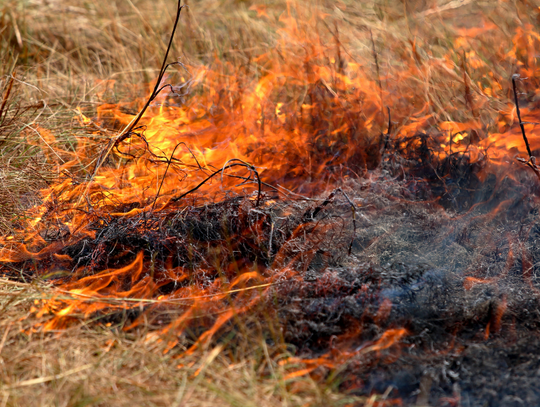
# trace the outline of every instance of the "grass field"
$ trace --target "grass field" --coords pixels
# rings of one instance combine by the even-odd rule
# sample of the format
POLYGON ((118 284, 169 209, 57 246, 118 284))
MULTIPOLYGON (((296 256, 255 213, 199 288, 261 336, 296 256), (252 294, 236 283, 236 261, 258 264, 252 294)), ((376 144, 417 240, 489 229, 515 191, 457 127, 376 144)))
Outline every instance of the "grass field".
MULTIPOLYGON (((514 119, 510 77, 517 72, 529 78, 520 85, 530 100, 538 98, 539 7, 534 1, 489 1, 447 0, 308 1, 192 0, 183 12, 169 59, 182 61, 193 73, 205 68, 218 72, 223 90, 241 83, 251 89, 264 74, 306 65, 301 52, 312 46, 321 66, 337 66, 342 60, 343 77, 366 78, 365 102, 355 113, 366 114, 369 133, 377 136, 385 131, 388 119, 381 107, 391 107, 395 132, 405 132, 469 123, 491 134, 505 133, 514 119)), ((131 110, 140 106, 159 70, 174 20, 175 0, 6 0, 0 4, 0 230, 6 236, 28 227, 32 215, 28 210, 42 201, 42 192, 62 176, 66 157, 74 157, 83 141, 100 147, 114 131, 97 133, 93 126, 83 124, 79 111, 92 118, 100 105, 124 102, 131 110)), ((294 375, 303 365, 289 366, 279 362, 292 354, 284 342, 267 343, 262 327, 254 323, 235 339, 234 346, 211 342, 187 356, 182 345, 166 353, 167 343, 152 335, 151 325, 125 332, 122 320, 106 325, 88 319, 61 331, 41 332, 35 308, 41 299, 53 296, 54 288, 45 281, 12 280, 0 279, 0 406, 222 406, 384 406, 386 396, 356 397, 345 392, 331 370, 324 375, 294 375)), ((88 175, 88 162, 69 170, 88 175)), ((172 71, 169 82, 180 81, 183 71, 172 71)), ((522 146, 515 146, 515 152, 525 153, 522 146)), ((207 90, 196 88, 193 97, 207 90)), ((272 95, 282 97, 278 88, 272 95)))

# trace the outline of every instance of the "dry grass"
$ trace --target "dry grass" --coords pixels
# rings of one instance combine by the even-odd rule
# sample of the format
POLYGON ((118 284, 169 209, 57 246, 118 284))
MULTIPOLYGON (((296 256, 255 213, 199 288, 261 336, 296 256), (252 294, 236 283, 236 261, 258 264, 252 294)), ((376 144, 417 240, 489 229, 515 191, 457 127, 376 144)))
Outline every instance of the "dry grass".
POLYGON ((0 326, 0 406, 7 406, 131 406, 213 406, 220 405, 243 406, 310 406, 346 405, 363 399, 337 395, 333 383, 316 382, 308 377, 285 381, 283 369, 277 362, 287 354, 280 346, 267 345, 260 333, 252 332, 253 337, 232 349, 225 349, 222 343, 189 356, 179 357, 182 348, 163 354, 165 344, 151 340, 152 336, 143 330, 128 333, 122 332, 122 324, 109 324, 97 325, 94 320, 65 331, 44 335, 33 331, 35 319, 27 319, 34 301, 48 295, 50 288, 37 284, 15 283, 4 280, 0 282, 0 306, 2 317, 0 326))
MULTIPOLYGON (((39 190, 56 177, 57 158, 35 132, 36 126, 49 129, 64 149, 75 151, 78 138, 91 136, 91 130, 78 124, 74 110, 77 106, 91 114, 100 103, 139 98, 158 71, 174 17, 174 0, 95 0, 83 2, 75 0, 6 0, 0 8, 0 89, 5 96, 13 73, 17 76, 0 121, 0 232, 6 233, 24 223, 25 210, 40 200, 39 190), (25 114, 16 115, 21 107, 25 114)), ((363 400, 338 393, 336 382, 313 381, 309 376, 287 381, 277 361, 287 353, 281 345, 267 346, 260 331, 231 350, 216 346, 178 360, 181 349, 163 354, 164 344, 148 340, 147 331, 123 332, 121 324, 107 326, 89 321, 66 331, 46 334, 31 331, 36 321, 28 317, 34 301, 52 292, 48 286, 0 281, 0 406, 162 405, 167 406, 284 406, 373 405, 374 400, 363 400)), ((323 41, 332 41, 334 21, 338 23, 343 51, 372 77, 382 83, 382 97, 399 104, 413 85, 417 105, 429 104, 432 114, 442 120, 466 121, 479 118, 487 127, 496 125, 494 118, 508 105, 508 79, 516 67, 500 57, 513 49, 512 39, 518 27, 537 24, 538 8, 532 2, 452 1, 409 1, 381 0, 370 2, 321 0, 291 4, 291 12, 301 21, 309 21, 317 9, 328 17, 313 26, 306 36, 317 33, 323 41), (473 37, 466 43, 457 45, 458 29, 474 28, 481 15, 497 27, 497 35, 473 37), (378 70, 373 57, 373 45, 378 55, 378 70), (464 89, 468 80, 472 97, 464 89)), ((253 63, 252 74, 257 77, 266 67, 255 65, 256 57, 273 49, 278 38, 279 16, 287 11, 286 1, 203 0, 190 2, 191 9, 185 12, 171 54, 189 64, 231 63, 233 67, 253 63)), ((524 56, 516 49, 516 63, 524 56)))

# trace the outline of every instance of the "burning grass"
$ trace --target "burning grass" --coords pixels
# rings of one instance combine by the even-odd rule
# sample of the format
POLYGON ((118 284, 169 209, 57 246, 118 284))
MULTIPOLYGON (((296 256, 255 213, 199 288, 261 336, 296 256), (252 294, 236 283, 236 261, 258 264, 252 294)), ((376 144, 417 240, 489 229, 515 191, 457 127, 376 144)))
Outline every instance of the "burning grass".
POLYGON ((2 373, 4 405, 26 404, 32 388, 41 388, 47 404, 97 404, 202 405, 220 402, 242 405, 362 405, 491 403, 539 400, 533 387, 524 397, 509 389, 495 394, 474 384, 470 356, 485 354, 475 369, 491 356, 522 376, 522 388, 530 379, 522 362, 509 362, 511 348, 525 354, 536 345, 538 179, 521 163, 540 150, 535 134, 538 111, 537 88, 538 8, 531 3, 453 2, 376 2, 260 3, 206 0, 185 10, 170 54, 180 58, 170 71, 157 70, 175 20, 169 3, 140 3, 13 2, 5 7, 0 22, 1 56, 17 68, 4 77, 0 129, 4 182, 0 257, 5 289, 2 350, 12 356, 2 373), (518 101, 530 145, 526 148, 515 114, 518 101), (516 73, 521 77, 515 102, 510 79, 516 73), (31 361, 41 351, 41 367, 31 361))
POLYGON ((337 397, 331 386, 320 385, 309 378, 299 378, 294 381, 296 388, 293 392, 283 379, 286 372, 274 360, 287 352, 268 345, 254 332, 250 340, 227 351, 219 345, 189 357, 184 356, 180 359, 173 351, 163 355, 163 345, 148 342, 144 333, 124 333, 122 323, 110 323, 105 326, 97 326, 92 322, 52 334, 20 334, 31 331, 33 323, 24 317, 35 300, 50 292, 50 287, 39 285, 32 286, 2 280, 2 337, 0 343, 2 354, 2 402, 6 405, 179 405, 210 406, 226 403, 232 405, 302 405, 307 402, 317 405, 342 405, 363 399, 358 397, 337 397), (270 376, 268 370, 274 371, 274 375, 270 376), (257 346, 253 346, 257 340, 261 340, 257 346))

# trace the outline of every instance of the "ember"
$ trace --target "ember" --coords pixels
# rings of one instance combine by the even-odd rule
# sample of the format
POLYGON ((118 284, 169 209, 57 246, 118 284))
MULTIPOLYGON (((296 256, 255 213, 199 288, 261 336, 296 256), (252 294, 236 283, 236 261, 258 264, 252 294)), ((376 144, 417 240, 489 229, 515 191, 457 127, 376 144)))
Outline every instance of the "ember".
MULTIPOLYGON (((145 331, 147 343, 164 343, 164 354, 174 351, 177 359, 219 343, 215 356, 254 329, 263 331, 268 345, 280 345, 287 351, 278 364, 285 370, 284 382, 308 375, 318 382, 336 374, 342 391, 367 398, 368 405, 537 405, 540 391, 534 383, 540 364, 539 245, 540 171, 534 159, 540 152, 540 142, 535 134, 540 111, 536 54, 540 45, 537 25, 521 23, 512 33, 502 32, 489 16, 479 15, 473 26, 455 26, 455 50, 440 54, 412 40, 397 61, 383 61, 375 30, 365 29, 371 50, 358 56, 349 52, 354 42, 324 15, 290 3, 278 20, 276 46, 237 66, 216 56, 205 64, 192 60, 166 65, 182 10, 181 4, 160 73, 146 99, 100 104, 95 111, 77 110, 77 119, 96 137, 78 140, 76 151, 58 143, 53 132, 38 126, 32 127, 47 146, 48 159, 56 163, 58 178, 42 191, 42 202, 28 210, 28 220, 0 238, 0 269, 6 278, 52 281, 56 295, 36 301, 32 310, 33 332, 57 332, 93 318, 95 324, 121 324, 123 331, 145 331), (484 40, 493 51, 488 56, 477 48, 484 40), (498 60, 498 72, 490 70, 489 60, 498 60), (512 37, 511 44, 501 43, 503 35, 512 37)), ((269 18, 267 7, 253 5, 258 18, 269 18)), ((445 11, 428 9, 425 16, 445 11)))

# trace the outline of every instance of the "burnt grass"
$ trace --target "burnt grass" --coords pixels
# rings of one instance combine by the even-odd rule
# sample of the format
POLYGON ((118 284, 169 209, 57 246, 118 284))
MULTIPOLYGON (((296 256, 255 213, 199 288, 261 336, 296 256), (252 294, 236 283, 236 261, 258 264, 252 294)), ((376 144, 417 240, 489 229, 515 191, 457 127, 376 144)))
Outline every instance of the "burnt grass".
MULTIPOLYGON (((511 406, 540 405, 540 389, 537 385, 540 374, 540 237, 538 181, 531 171, 517 162, 511 167, 512 177, 481 159, 471 162, 468 154, 454 154, 441 160, 435 152, 434 137, 424 134, 378 147, 377 165, 358 179, 345 181, 336 192, 329 191, 312 200, 266 191, 258 208, 253 198, 238 196, 207 205, 171 207, 161 213, 144 213, 133 217, 95 216, 89 220, 96 238, 61 235, 66 244, 59 253, 71 256, 70 264, 60 263, 54 255, 18 264, 19 269, 47 271, 57 282, 68 281, 72 272, 83 276, 128 265, 142 250, 146 267, 152 269, 157 288, 155 296, 171 293, 183 284, 209 285, 217 278, 232 280, 240 272, 258 270, 265 278, 285 267, 295 270, 295 278, 279 282, 261 302, 264 308, 273 310, 283 331, 283 338, 294 355, 308 359, 323 355, 353 352, 337 373, 343 391, 361 395, 386 393, 389 398, 402 398, 404 405, 465 406, 511 406), (406 334, 386 349, 368 351, 387 330, 406 328, 406 334), (190 277, 176 282, 164 271, 181 267, 190 277)), ((136 320, 138 311, 134 309, 126 312, 104 314, 102 320, 136 320)), ((51 228, 43 238, 49 241, 58 240, 58 233, 51 228)), ((197 335, 209 326, 194 326, 186 335, 197 335)), ((235 330, 233 323, 221 330, 235 330)), ((268 332, 269 343, 276 339, 268 332)), ((321 374, 329 373, 321 366, 321 374)))

